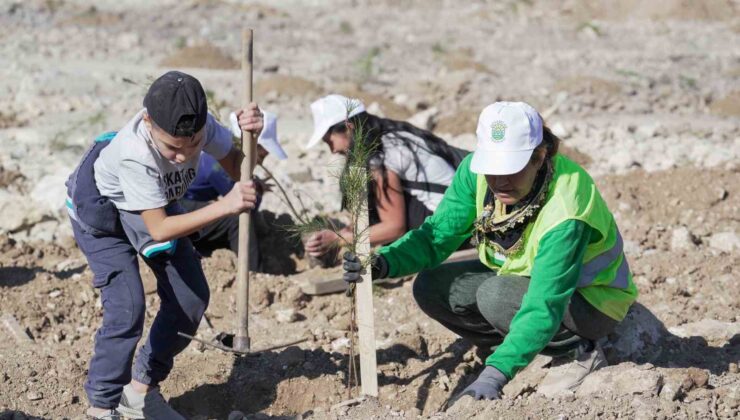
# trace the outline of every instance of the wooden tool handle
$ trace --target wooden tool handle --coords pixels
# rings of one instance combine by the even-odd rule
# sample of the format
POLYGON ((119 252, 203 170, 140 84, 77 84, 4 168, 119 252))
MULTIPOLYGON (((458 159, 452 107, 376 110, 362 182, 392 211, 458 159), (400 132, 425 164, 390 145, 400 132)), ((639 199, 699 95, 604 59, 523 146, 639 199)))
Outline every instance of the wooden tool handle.
MULTIPOLYGON (((239 217, 239 234, 237 288, 237 309, 238 313, 237 324, 237 329, 234 340, 234 349, 243 352, 248 352, 250 348, 250 341, 248 331, 249 274, 249 249, 250 245, 249 234, 251 223, 251 212, 242 212, 239 217)), ((253 100, 252 93, 252 79, 253 73, 252 69, 253 57, 253 29, 244 29, 242 33, 242 68, 244 80, 243 108, 247 107, 253 100)), ((244 157, 241 166, 240 182, 245 182, 251 180, 254 167, 254 159, 256 155, 256 145, 254 139, 254 133, 247 131, 242 131, 242 150, 244 157)))

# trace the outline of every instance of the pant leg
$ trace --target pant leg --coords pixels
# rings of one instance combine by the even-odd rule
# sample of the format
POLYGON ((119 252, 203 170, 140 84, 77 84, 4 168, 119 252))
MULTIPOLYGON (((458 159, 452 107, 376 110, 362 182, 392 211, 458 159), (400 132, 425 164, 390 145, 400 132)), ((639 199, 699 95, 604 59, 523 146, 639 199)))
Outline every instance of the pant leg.
POLYGON ((208 285, 199 260, 195 254, 192 244, 187 238, 180 238, 177 243, 177 247, 172 254, 162 253, 144 260, 154 272, 157 279, 157 290, 161 300, 161 306, 153 322, 148 338, 138 354, 134 368, 133 378, 145 384, 155 385, 164 380, 172 369, 174 357, 187 347, 191 341, 178 335, 178 331, 191 335, 195 334, 208 304, 210 295, 208 285))
POLYGON ((478 260, 447 264, 419 273, 413 286, 413 295, 420 308, 429 316, 447 328, 480 347, 489 348, 502 343, 503 335, 495 327, 480 314, 477 304, 476 293, 480 285, 496 273, 478 260))
MULTIPOLYGON (((577 347, 584 339, 596 340, 609 334, 618 323, 599 311, 582 298, 579 293, 575 292, 566 310, 560 327, 543 351, 544 354, 555 355, 564 354, 577 347)), ((520 308, 522 300, 528 289, 530 280, 528 277, 512 276, 491 276, 479 287, 476 297, 479 311, 488 322, 505 335, 509 332, 510 323, 520 308)))
POLYGON ((131 365, 135 350, 143 330, 145 311, 144 291, 139 273, 137 253, 124 236, 94 236, 81 228, 77 221, 71 220, 75 239, 85 256, 94 275, 93 285, 100 290, 103 309, 103 322, 96 334, 93 354, 84 386, 90 404, 95 407, 104 408, 115 408, 119 402, 123 386, 131 381, 131 365))
POLYGON ((582 337, 595 341, 603 338, 614 331, 619 322, 601 312, 584 299, 581 294, 576 291, 573 296, 562 321, 564 327, 582 337))

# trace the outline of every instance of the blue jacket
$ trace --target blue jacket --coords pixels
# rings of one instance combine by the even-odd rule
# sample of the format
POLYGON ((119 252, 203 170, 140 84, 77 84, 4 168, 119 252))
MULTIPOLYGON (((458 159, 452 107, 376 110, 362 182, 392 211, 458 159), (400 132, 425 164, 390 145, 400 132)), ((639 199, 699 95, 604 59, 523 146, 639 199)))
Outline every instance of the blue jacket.
POLYGON ((204 202, 215 200, 219 196, 224 196, 233 188, 234 182, 230 177, 213 157, 206 153, 201 153, 196 177, 188 188, 184 196, 185 199, 204 202))

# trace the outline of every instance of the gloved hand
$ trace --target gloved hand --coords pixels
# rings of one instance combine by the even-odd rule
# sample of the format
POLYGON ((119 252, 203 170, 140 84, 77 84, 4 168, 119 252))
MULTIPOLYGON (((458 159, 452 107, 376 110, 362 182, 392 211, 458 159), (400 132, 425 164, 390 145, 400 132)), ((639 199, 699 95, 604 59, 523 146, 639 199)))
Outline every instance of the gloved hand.
POLYGON ((476 400, 493 400, 501 398, 501 390, 508 381, 508 380, 504 374, 494 367, 490 366, 486 366, 477 379, 462 391, 454 400, 455 402, 463 396, 468 395, 472 396, 476 400))
MULTIPOLYGON (((349 283, 354 283, 360 281, 363 270, 362 265, 358 257, 353 253, 348 251, 343 254, 343 267, 344 269, 343 280, 349 283)), ((386 259, 379 255, 375 254, 371 256, 371 276, 372 280, 375 280, 387 277, 388 273, 388 265, 386 259)))

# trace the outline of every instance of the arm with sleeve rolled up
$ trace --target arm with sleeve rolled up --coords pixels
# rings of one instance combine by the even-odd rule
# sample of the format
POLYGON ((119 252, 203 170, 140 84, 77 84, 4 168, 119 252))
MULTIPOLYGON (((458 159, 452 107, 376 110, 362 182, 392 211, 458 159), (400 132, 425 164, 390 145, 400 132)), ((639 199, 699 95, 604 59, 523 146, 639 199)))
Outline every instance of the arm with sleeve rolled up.
POLYGON ((439 205, 432 216, 428 217, 420 227, 410 231, 391 244, 381 248, 377 254, 386 260, 388 267, 388 276, 395 277, 415 273, 423 269, 433 267, 439 264, 453 252, 470 236, 471 228, 476 216, 475 196, 476 182, 476 175, 469 170, 472 155, 463 160, 458 168, 452 182, 439 205))
POLYGON ((237 182, 232 189, 223 199, 215 201, 207 206, 194 211, 178 215, 168 215, 163 207, 140 211, 142 218, 152 238, 156 241, 163 242, 186 236, 199 230, 205 226, 229 215, 234 215, 254 208, 257 198, 254 184, 250 181, 245 183, 237 182))
POLYGON ((230 214, 237 214, 255 207, 256 193, 252 182, 243 183, 237 182, 231 190, 224 198, 195 211, 179 215, 167 215, 165 208, 169 201, 165 194, 159 174, 156 170, 135 159, 123 159, 120 164, 119 177, 122 190, 128 205, 127 211, 139 211, 150 235, 155 241, 162 242, 186 236, 217 220, 230 214))
MULTIPOLYGON (((379 170, 373 170, 372 175, 375 187, 376 207, 380 222, 369 227, 369 238, 371 246, 385 245, 392 242, 406 233, 406 206, 400 177, 395 172, 387 170, 385 180, 379 170)), ((341 236, 337 234, 337 240, 342 239, 347 243, 351 243, 353 239, 352 230, 348 227, 341 230, 341 236)), ((309 252, 316 250, 316 254, 329 251, 327 246, 313 248, 310 240, 307 246, 309 252)), ((331 236, 328 230, 327 234, 331 236)))
MULTIPOLYGON (((241 165, 245 155, 231 143, 232 135, 231 131, 217 122, 212 117, 207 126, 209 139, 219 139, 214 141, 214 150, 221 147, 217 145, 229 144, 231 146, 225 154, 225 150, 220 153, 212 153, 208 150, 204 150, 213 156, 217 159, 222 167, 234 181, 239 181, 241 177, 241 165)), ((237 111, 238 124, 242 130, 254 133, 260 133, 264 127, 263 118, 256 103, 248 104, 247 108, 237 111)), ((257 135, 245 138, 244 141, 250 141, 257 142, 257 135)))

